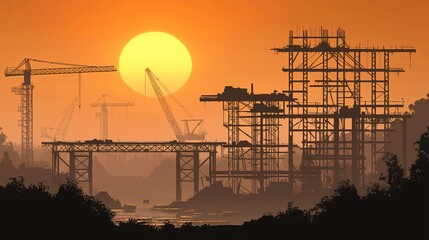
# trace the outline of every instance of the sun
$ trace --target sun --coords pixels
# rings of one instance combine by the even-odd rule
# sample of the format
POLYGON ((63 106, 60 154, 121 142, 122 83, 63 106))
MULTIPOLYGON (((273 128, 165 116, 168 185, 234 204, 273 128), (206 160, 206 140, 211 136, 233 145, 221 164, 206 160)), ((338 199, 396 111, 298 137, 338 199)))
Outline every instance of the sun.
MULTIPOLYGON (((150 84, 149 78, 145 74, 145 69, 148 68, 158 77, 171 93, 175 92, 185 85, 189 78, 192 70, 192 61, 191 56, 185 45, 177 38, 169 34, 162 32, 145 32, 133 38, 126 44, 121 53, 119 60, 119 71, 122 79, 130 88, 139 93, 151 97, 156 97, 156 96, 150 84)), ((165 96, 168 94, 164 92, 165 96)))

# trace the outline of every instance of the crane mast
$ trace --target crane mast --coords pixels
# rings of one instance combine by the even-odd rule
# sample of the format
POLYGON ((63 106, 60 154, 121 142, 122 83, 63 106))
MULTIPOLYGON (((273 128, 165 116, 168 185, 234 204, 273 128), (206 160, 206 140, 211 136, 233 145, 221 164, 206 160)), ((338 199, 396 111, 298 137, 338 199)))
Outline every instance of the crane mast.
POLYGON ((114 66, 94 66, 75 64, 63 63, 34 59, 26 58, 16 67, 12 68, 5 67, 5 77, 24 76, 24 81, 20 86, 12 88, 12 92, 20 96, 21 102, 18 110, 21 114, 21 118, 19 121, 19 126, 21 126, 21 156, 22 160, 30 165, 33 165, 33 91, 34 87, 31 83, 31 75, 41 75, 64 74, 103 72, 117 71, 114 66), (32 70, 30 62, 36 62, 49 64, 64 65, 68 67, 33 69, 32 70))
POLYGON ((165 98, 160 88, 156 82, 156 77, 153 73, 149 68, 146 68, 145 71, 149 78, 151 84, 162 108, 171 127, 178 141, 185 141, 184 135, 183 134, 165 98))
POLYGON ((118 102, 109 102, 107 101, 107 97, 115 98, 111 96, 106 94, 103 94, 96 102, 91 105, 91 107, 100 107, 101 111, 96 115, 100 117, 100 137, 103 141, 104 140, 108 138, 108 107, 121 107, 134 106, 134 102, 124 102, 126 101, 118 102))

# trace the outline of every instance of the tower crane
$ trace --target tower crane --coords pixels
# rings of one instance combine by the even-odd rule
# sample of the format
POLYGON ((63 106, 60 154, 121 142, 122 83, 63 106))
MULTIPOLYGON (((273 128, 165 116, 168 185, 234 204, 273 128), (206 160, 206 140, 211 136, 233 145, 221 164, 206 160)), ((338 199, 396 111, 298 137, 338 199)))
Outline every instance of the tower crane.
POLYGON ((116 71, 115 66, 95 66, 75 64, 63 63, 27 58, 25 58, 17 67, 11 68, 5 67, 5 77, 24 76, 24 81, 20 86, 12 88, 12 92, 20 96, 21 100, 20 106, 18 110, 21 114, 21 118, 18 123, 21 127, 21 146, 22 144, 21 159, 31 165, 33 164, 33 91, 34 87, 31 82, 31 76, 36 75, 70 74, 75 74, 99 72, 107 72, 116 71), (61 65, 64 67, 33 69, 31 67, 31 62, 36 62, 57 65, 61 65))
POLYGON ((171 93, 166 87, 155 75, 149 68, 146 68, 145 71, 149 79, 153 89, 163 110, 166 117, 178 141, 197 140, 205 140, 206 133, 201 130, 202 123, 203 119, 195 119, 193 115, 180 103, 178 99, 174 97, 171 93), (184 111, 190 118, 190 119, 183 120, 184 124, 184 134, 178 124, 169 106, 159 85, 170 95, 173 99, 184 111), (191 121, 196 124, 192 128, 190 125, 191 121), (200 129, 199 133, 196 129, 200 129))
POLYGON ((42 133, 41 137, 43 138, 47 138, 53 141, 63 141, 67 132, 69 126, 75 109, 78 102, 78 97, 75 97, 72 101, 71 103, 66 109, 60 121, 57 126, 53 135, 52 137, 48 132, 48 128, 42 128, 42 133))
POLYGON ((107 101, 107 97, 118 99, 107 94, 103 94, 96 102, 91 105, 91 107, 98 107, 102 108, 98 116, 100 117, 100 137, 103 141, 104 140, 108 138, 108 107, 119 107, 134 106, 134 102, 128 102, 121 100, 121 102, 109 102, 107 101))

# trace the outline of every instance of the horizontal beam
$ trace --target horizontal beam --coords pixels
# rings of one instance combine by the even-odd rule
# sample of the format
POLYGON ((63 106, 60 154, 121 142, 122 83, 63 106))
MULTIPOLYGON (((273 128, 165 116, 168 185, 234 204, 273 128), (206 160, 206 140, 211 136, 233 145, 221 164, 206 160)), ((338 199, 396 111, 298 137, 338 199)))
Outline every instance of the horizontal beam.
MULTIPOLYGON (((362 114, 356 116, 356 115, 352 116, 352 115, 328 114, 319 113, 321 114, 315 114, 309 113, 311 114, 295 114, 291 115, 287 114, 281 115, 277 115, 272 117, 270 116, 266 116, 266 118, 294 118, 298 119, 303 118, 319 118, 323 119, 332 118, 338 118, 340 119, 345 118, 349 118, 356 117, 354 118, 374 119, 380 119, 401 118, 409 118, 410 116, 411 115, 395 114, 375 114, 377 115, 369 114, 362 115, 362 114)), ((384 122, 379 122, 376 124, 381 124, 384 122)))
MULTIPOLYGON (((334 53, 340 52, 351 53, 349 52, 372 53, 415 53, 417 49, 413 48, 404 48, 406 47, 400 48, 357 48, 335 47, 303 47, 299 45, 291 45, 286 47, 280 48, 272 48, 273 51, 282 53, 283 52, 310 52, 314 53, 319 52, 336 52, 334 53)), ((323 39, 325 37, 304 37, 307 38, 323 39)), ((293 37, 296 38, 298 37, 293 37)))
POLYGON ((167 142, 110 142, 90 140, 91 141, 79 142, 41 142, 42 146, 47 146, 51 148, 53 152, 153 152, 195 152, 193 151, 202 152, 212 152, 216 151, 216 147, 224 145, 226 142, 173 142, 175 141, 167 142))
MULTIPOLYGON (((238 178, 257 179, 263 177, 287 177, 290 175, 290 171, 278 170, 280 171, 262 171, 264 172, 258 171, 216 171, 212 172, 215 177, 218 178, 238 178)), ((320 172, 319 170, 315 170, 307 171, 303 170, 305 171, 293 171, 293 174, 294 178, 309 177, 320 178, 320 172)))
POLYGON ((309 68, 305 69, 301 68, 291 68, 293 69, 287 68, 282 68, 283 73, 284 72, 404 72, 406 71, 402 68, 388 68, 390 69, 380 68, 371 69, 363 68, 345 68, 347 69, 331 68, 326 69, 320 68, 309 68))

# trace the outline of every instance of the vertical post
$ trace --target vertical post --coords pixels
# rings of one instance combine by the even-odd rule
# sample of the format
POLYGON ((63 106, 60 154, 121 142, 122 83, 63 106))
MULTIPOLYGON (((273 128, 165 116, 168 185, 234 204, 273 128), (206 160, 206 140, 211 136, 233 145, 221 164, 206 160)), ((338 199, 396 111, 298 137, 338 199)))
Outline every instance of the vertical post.
MULTIPOLYGON (((309 83, 308 76, 309 78, 308 57, 308 51, 302 51, 302 70, 303 68, 302 77, 302 115, 305 116, 308 114, 308 88, 309 83)), ((309 141, 309 130, 308 123, 309 121, 307 117, 301 117, 303 130, 302 135, 302 160, 305 166, 311 166, 312 162, 312 158, 309 158, 310 153, 308 139, 309 141)), ((303 40, 302 45, 305 50, 309 47, 308 40, 309 40, 308 36, 308 32, 304 29, 302 40, 303 40)))
MULTIPOLYGON (((294 102, 290 102, 291 106, 288 109, 288 113, 290 117, 289 119, 288 117, 288 161, 289 181, 292 185, 293 184, 294 176, 293 153, 294 149, 293 148, 293 132, 295 119, 293 115, 294 115, 294 107, 295 103, 294 102)), ((289 95, 292 99, 294 96, 294 75, 292 71, 288 71, 288 85, 289 95)), ((294 63, 294 54, 291 50, 288 55, 288 68, 292 70, 294 63)), ((289 45, 292 46, 293 44, 293 31, 289 31, 289 45)))
POLYGON ((357 124, 357 120, 355 112, 353 110, 352 119, 351 117, 352 124, 352 128, 351 132, 352 136, 351 135, 352 141, 352 183, 356 186, 358 186, 359 182, 359 171, 358 164, 359 158, 358 151, 357 132, 357 128, 358 128, 357 124))
POLYGON ((53 149, 52 152, 52 173, 53 175, 57 175, 58 174, 57 169, 58 159, 58 155, 59 153, 54 151, 53 149))
POLYGON ((264 152, 264 131, 265 129, 263 127, 263 114, 261 111, 260 122, 260 137, 259 141, 260 145, 259 168, 260 168, 259 179, 260 184, 259 188, 259 192, 261 193, 265 191, 264 186, 265 188, 264 177, 264 157, 265 159, 264 152))
MULTIPOLYGON (((292 130, 289 129, 288 149, 288 165, 289 177, 289 181, 292 185, 293 184, 294 176, 294 172, 293 155, 293 150, 294 152, 293 143, 293 139, 292 130)), ((292 121, 292 119, 289 119, 289 121, 292 121)))
POLYGON ((335 112, 334 115, 334 184, 337 184, 339 181, 339 157, 339 117, 338 112, 335 112))
POLYGON ((89 195, 93 195, 93 157, 92 159, 93 152, 89 152, 88 155, 88 167, 87 165, 88 171, 88 177, 89 191, 89 195))
POLYGON ((362 133, 361 140, 361 150, 362 156, 360 161, 360 165, 362 182, 362 186, 366 185, 365 184, 365 146, 365 118, 366 116, 365 112, 361 112, 361 135, 362 133))
POLYGON ((73 151, 72 150, 69 154, 69 176, 70 180, 74 181, 75 179, 75 159, 76 161, 75 156, 75 152, 73 151))
POLYGON ((79 71, 78 76, 78 107, 81 108, 81 74, 79 71))
POLYGON ((181 200, 182 195, 181 182, 181 164, 180 160, 181 158, 181 154, 182 153, 178 152, 176 154, 176 201, 180 202, 181 200))
POLYGON ((371 90, 371 107, 370 105, 371 112, 370 112, 372 116, 371 116, 370 120, 371 124, 371 173, 375 174, 376 173, 377 173, 376 165, 377 159, 377 135, 378 137, 377 130, 377 123, 380 119, 376 117, 377 113, 377 76, 376 67, 377 69, 376 60, 376 52, 372 50, 371 55, 371 90))
POLYGON ((194 178, 193 176, 194 190, 194 195, 198 193, 199 189, 199 151, 195 150, 194 149, 193 159, 194 163, 193 166, 193 170, 194 178))
POLYGON ((216 146, 214 146, 212 151, 210 151, 209 168, 209 181, 210 185, 216 182, 216 150, 216 146))
POLYGON ((252 112, 251 115, 252 116, 251 121, 251 145, 252 143, 251 152, 251 171, 253 172, 251 182, 251 192, 256 194, 258 190, 257 173, 257 168, 258 162, 257 164, 258 159, 257 152, 257 130, 258 132, 257 125, 257 117, 256 112, 252 112))

